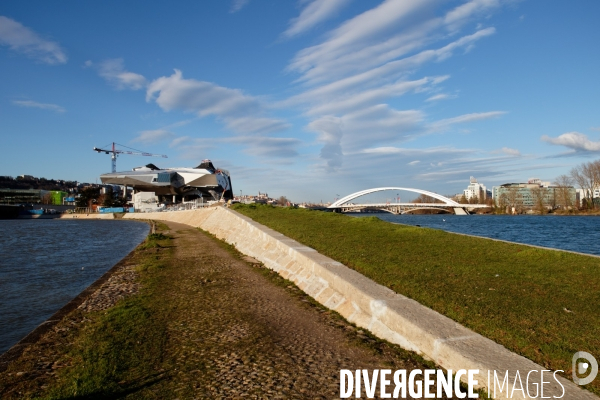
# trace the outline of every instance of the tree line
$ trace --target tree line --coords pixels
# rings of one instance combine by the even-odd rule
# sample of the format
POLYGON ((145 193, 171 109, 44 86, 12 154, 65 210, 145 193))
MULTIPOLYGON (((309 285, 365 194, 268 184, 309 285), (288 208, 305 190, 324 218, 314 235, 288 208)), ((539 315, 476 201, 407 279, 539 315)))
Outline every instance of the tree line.
POLYGON ((77 187, 77 181, 68 181, 31 177, 20 177, 14 178, 11 176, 0 176, 0 188, 11 189, 33 189, 53 191, 69 191, 69 190, 77 187))

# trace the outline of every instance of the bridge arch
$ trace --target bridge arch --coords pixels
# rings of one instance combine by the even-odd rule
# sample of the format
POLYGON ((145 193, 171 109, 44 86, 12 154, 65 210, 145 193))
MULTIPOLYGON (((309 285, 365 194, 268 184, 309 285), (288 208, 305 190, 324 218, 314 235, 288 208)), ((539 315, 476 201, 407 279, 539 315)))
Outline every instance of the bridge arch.
POLYGON ((442 201, 446 206, 451 207, 464 207, 464 206, 444 196, 431 192, 419 189, 410 188, 394 187, 382 187, 376 188, 368 189, 353 193, 342 198, 336 201, 327 208, 338 208, 351 201, 352 200, 361 196, 377 192, 391 190, 397 190, 408 191, 429 196, 438 200, 442 201))

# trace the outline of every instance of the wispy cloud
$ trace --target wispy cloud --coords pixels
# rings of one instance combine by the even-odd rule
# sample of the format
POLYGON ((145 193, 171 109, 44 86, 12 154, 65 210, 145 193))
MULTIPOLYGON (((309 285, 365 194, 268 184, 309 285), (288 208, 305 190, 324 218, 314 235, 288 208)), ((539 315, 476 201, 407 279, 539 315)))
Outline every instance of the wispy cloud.
MULTIPOLYGON (((125 89, 138 90, 146 87, 147 83, 145 76, 125 70, 123 59, 120 58, 116 59, 111 59, 101 62, 98 67, 98 71, 100 76, 120 90, 125 89)), ((85 66, 91 66, 91 63, 86 62, 85 66)))
MULTIPOLYGON (((478 24, 476 30, 459 35, 459 30, 475 17, 486 16, 500 5, 497 0, 471 0, 450 9, 440 7, 440 3, 433 0, 413 2, 385 0, 374 7, 344 22, 324 35, 322 42, 298 51, 287 67, 288 72, 297 74, 298 93, 282 102, 282 106, 298 106, 304 108, 304 115, 312 119, 307 125, 308 130, 316 133, 316 141, 322 145, 320 158, 324 162, 321 166, 330 171, 343 171, 344 160, 360 150, 390 149, 397 145, 423 135, 447 131, 454 125, 500 117, 505 111, 493 111, 470 113, 434 121, 429 120, 425 112, 418 109, 401 110, 389 104, 398 97, 421 92, 431 93, 427 100, 428 108, 435 107, 434 102, 457 97, 443 92, 441 83, 449 79, 449 75, 409 78, 427 64, 443 62, 460 51, 467 53, 481 40, 496 33, 495 27, 478 24)), ((405 163, 422 159, 414 156, 405 163)), ((310 4, 317 8, 317 2, 310 4)))
POLYGON ((427 102, 431 102, 436 101, 449 99, 456 98, 456 96, 443 93, 441 93, 432 96, 426 99, 427 102))
POLYGON ((314 96, 309 92, 304 96, 296 98, 297 101, 307 101, 314 104, 306 113, 310 116, 347 113, 355 110, 360 109, 393 97, 399 97, 409 92, 418 90, 433 84, 436 78, 422 78, 422 79, 411 81, 398 81, 393 83, 362 91, 351 93, 347 93, 343 96, 324 97, 314 96))
POLYGON ((492 151, 491 153, 496 154, 505 154, 513 156, 521 156, 520 150, 507 147, 500 148, 502 149, 492 151))
POLYGON ((68 58, 65 52, 57 42, 49 40, 43 38, 31 29, 14 20, 4 16, 0 16, 0 45, 8 46, 12 50, 26 55, 31 58, 50 65, 62 64, 66 63, 68 58))
POLYGON ((491 112, 473 113, 465 114, 447 119, 443 119, 435 122, 430 125, 432 129, 436 130, 448 128, 449 126, 457 124, 474 122, 499 117, 507 113, 504 111, 489 111, 491 112))
POLYGON ((233 0, 232 3, 230 10, 230 13, 235 13, 239 11, 246 6, 249 2, 249 0, 233 0))
POLYGON ((66 111, 65 108, 55 104, 45 103, 41 103, 29 100, 13 100, 12 103, 18 106, 24 107, 37 108, 41 109, 54 111, 56 112, 63 113, 66 111))
POLYGON ((209 154, 210 150, 217 146, 220 141, 218 138, 194 138, 187 136, 175 137, 170 143, 169 147, 174 149, 179 152, 179 158, 186 160, 190 160, 197 162, 205 158, 209 154))
POLYGON ((291 138, 267 137, 250 137, 244 136, 227 139, 226 142, 239 143, 245 145, 244 153, 263 158, 287 158, 289 159, 298 156, 298 147, 303 143, 299 139, 291 138))
POLYGON ((335 60, 345 61, 343 57, 363 47, 375 39, 382 33, 394 26, 399 26, 404 22, 408 22, 411 15, 422 9, 430 6, 432 2, 428 0, 416 2, 407 2, 388 0, 378 6, 363 13, 347 21, 329 33, 328 38, 322 43, 300 51, 289 66, 290 70, 303 73, 305 81, 315 75, 315 69, 320 70, 319 66, 328 65, 335 65, 335 60))
POLYGON ((161 129, 155 130, 148 130, 140 132, 138 136, 132 140, 135 142, 140 142, 144 143, 149 144, 171 139, 175 137, 175 134, 167 130, 161 129))
POLYGON ((447 13, 444 19, 445 24, 449 30, 453 31, 458 29, 468 21, 475 15, 490 11, 491 10, 500 6, 500 0, 473 0, 459 6, 447 13))
POLYGON ((322 43, 309 47, 298 52, 288 67, 289 71, 301 73, 299 81, 311 84, 363 72, 390 63, 386 71, 413 67, 429 61, 438 61, 450 57, 457 48, 470 48, 478 40, 495 32, 493 27, 477 30, 474 34, 465 36, 436 50, 427 50, 401 60, 405 56, 432 42, 439 41, 446 37, 440 29, 457 20, 437 17, 426 19, 422 19, 423 11, 431 9, 437 4, 432 1, 406 2, 389 0, 351 19, 329 33, 327 39, 322 43), (400 28, 400 32, 395 32, 400 28))
POLYGON ((285 130, 290 125, 281 120, 264 116, 265 108, 257 98, 244 94, 240 90, 227 88, 208 82, 191 79, 184 79, 181 71, 175 70, 174 74, 156 79, 147 86, 146 102, 155 101, 163 110, 168 111, 176 109, 195 113, 201 117, 212 115, 222 120, 229 129, 236 133, 247 134, 265 134, 285 130))
POLYGON ((313 0, 303 9, 298 17, 291 20, 289 28, 283 33, 284 36, 291 37, 298 35, 307 31, 322 22, 330 18, 350 1, 348 0, 313 0))
POLYGON ((566 147, 571 149, 577 152, 600 152, 600 141, 595 142, 590 140, 586 135, 578 132, 569 132, 561 135, 555 138, 552 138, 546 135, 541 136, 541 140, 554 145, 558 145, 566 147))

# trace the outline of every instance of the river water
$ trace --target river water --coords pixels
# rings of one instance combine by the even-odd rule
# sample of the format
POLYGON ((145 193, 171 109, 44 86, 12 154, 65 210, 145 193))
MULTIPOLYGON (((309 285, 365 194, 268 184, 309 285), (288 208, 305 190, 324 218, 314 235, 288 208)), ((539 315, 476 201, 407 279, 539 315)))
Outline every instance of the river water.
POLYGON ((147 224, 135 221, 72 220, 56 219, 39 219, 35 220, 0 220, 0 306, 0 354, 7 350, 100 277, 144 240, 150 230, 147 224))
POLYGON ((395 215, 387 213, 354 213, 349 215, 357 217, 376 216, 385 221, 410 225, 418 225, 447 231, 515 242, 591 254, 600 255, 600 216, 564 216, 548 215, 544 216, 534 215, 470 215, 464 216, 447 214, 423 215, 395 215))

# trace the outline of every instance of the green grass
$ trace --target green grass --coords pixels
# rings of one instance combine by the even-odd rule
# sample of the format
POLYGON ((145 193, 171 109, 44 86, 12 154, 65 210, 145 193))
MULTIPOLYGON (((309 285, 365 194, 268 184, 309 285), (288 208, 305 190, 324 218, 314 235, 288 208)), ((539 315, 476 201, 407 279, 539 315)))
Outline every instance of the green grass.
MULTIPOLYGON (((453 234, 438 230, 387 223, 374 217, 354 218, 339 214, 305 210, 252 205, 235 205, 235 210, 352 268, 373 280, 423 304, 549 369, 565 371, 564 376, 571 379, 571 357, 577 351, 586 351, 600 358, 600 259, 571 253, 534 248, 527 246, 453 234)), ((596 393, 600 393, 600 378, 586 387, 596 393)))
POLYGON ((50 399, 79 398, 115 398, 138 391, 142 388, 164 378, 161 369, 163 351, 167 338, 166 329, 169 311, 160 293, 160 281, 164 276, 164 269, 170 257, 170 238, 162 233, 150 234, 144 243, 139 246, 134 257, 140 277, 142 288, 138 294, 124 299, 108 310, 93 313, 85 317, 91 320, 75 337, 69 351, 60 362, 72 367, 62 369, 45 398, 50 399), (157 248, 163 248, 162 253, 157 253, 157 248))

